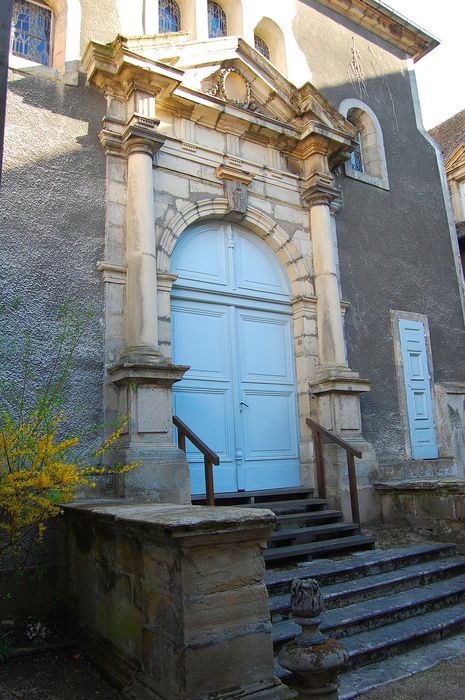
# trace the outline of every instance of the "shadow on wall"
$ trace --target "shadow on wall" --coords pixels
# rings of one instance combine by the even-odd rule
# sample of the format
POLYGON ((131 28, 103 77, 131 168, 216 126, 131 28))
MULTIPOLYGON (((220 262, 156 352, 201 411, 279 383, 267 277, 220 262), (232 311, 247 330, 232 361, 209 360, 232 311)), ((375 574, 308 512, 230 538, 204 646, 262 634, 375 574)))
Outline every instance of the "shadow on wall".
MULTIPOLYGON (((16 339, 27 327, 35 340, 32 351, 34 363, 45 369, 49 361, 50 330, 56 315, 56 309, 65 301, 76 300, 81 308, 93 310, 93 318, 89 321, 75 357, 76 370, 71 381, 70 404, 83 408, 76 422, 93 425, 102 423, 101 398, 103 355, 103 336, 101 320, 103 305, 103 284, 95 264, 103 257, 104 225, 105 162, 98 138, 101 118, 105 110, 105 101, 93 88, 85 87, 83 81, 79 87, 69 87, 13 73, 8 100, 4 167, 0 197, 0 244, 7 253, 2 266, 3 299, 10 300, 17 295, 22 300, 21 319, 14 311, 2 319, 2 332, 5 338, 16 339)), ((16 358, 12 357, 8 373, 13 379, 20 371, 16 358)))

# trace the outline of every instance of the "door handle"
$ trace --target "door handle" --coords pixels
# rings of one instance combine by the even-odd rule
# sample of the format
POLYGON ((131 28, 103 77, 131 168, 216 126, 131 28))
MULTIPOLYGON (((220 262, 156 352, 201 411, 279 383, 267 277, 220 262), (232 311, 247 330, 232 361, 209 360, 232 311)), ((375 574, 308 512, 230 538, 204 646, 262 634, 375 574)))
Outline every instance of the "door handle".
POLYGON ((249 407, 249 405, 242 401, 241 400, 240 405, 244 406, 249 407))

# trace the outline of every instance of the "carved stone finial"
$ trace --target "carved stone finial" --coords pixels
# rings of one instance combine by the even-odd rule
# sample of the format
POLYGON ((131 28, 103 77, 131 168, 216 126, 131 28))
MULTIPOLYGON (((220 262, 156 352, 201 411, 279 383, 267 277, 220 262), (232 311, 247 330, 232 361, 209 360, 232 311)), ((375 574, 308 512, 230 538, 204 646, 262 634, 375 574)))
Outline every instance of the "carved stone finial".
POLYGON ((318 582, 314 579, 294 579, 291 588, 291 606, 293 617, 309 617, 313 618, 318 617, 325 609, 325 603, 318 582))
POLYGON ((291 608, 295 622, 302 627, 302 633, 283 647, 279 654, 279 661, 280 665, 296 674, 298 678, 297 689, 299 700, 338 700, 338 671, 344 667, 347 661, 347 653, 340 642, 323 635, 319 629, 321 621, 319 616, 325 609, 324 599, 318 583, 315 579, 294 579, 291 588, 291 608))
POLYGON ((325 610, 325 603, 318 582, 314 579, 293 579, 291 590, 291 609, 295 622, 302 627, 302 633, 296 637, 296 642, 301 646, 307 646, 311 644, 316 644, 326 639, 319 630, 321 613, 325 610))

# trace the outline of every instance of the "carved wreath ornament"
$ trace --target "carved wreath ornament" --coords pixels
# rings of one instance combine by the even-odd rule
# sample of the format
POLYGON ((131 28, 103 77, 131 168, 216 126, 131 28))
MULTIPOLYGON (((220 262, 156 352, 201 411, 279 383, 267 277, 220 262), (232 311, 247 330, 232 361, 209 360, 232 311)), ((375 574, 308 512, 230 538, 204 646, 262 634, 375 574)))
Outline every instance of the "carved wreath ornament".
POLYGON ((252 90, 249 82, 238 68, 230 67, 228 68, 220 69, 214 76, 205 94, 224 99, 228 103, 247 109, 250 105, 252 100, 252 90))

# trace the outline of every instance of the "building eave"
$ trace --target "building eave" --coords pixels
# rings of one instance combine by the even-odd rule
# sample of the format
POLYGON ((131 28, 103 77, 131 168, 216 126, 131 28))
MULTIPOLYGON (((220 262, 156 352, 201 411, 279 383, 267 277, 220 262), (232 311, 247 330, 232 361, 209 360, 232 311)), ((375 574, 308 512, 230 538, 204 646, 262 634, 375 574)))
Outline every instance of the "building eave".
POLYGON ((416 61, 420 59, 433 49, 440 44, 439 40, 395 11, 391 8, 378 0, 318 0, 319 3, 337 12, 404 51, 416 61))

